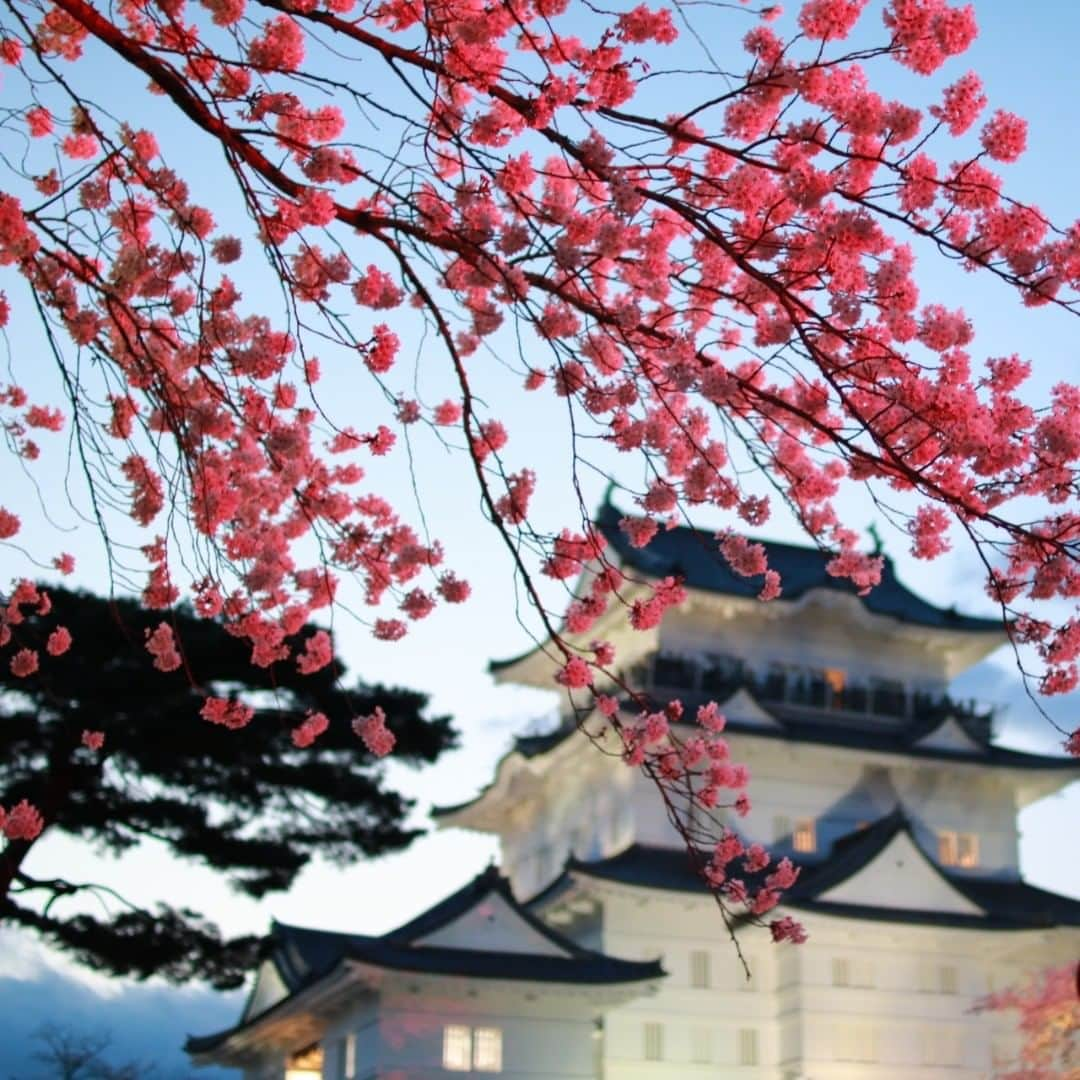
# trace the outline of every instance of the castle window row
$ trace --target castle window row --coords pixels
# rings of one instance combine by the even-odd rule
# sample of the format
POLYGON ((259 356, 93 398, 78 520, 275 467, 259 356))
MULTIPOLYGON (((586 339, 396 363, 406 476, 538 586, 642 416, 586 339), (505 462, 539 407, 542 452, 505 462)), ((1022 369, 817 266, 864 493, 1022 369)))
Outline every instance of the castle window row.
POLYGON ((947 695, 910 687, 900 680, 883 677, 853 677, 846 669, 835 667, 815 667, 776 663, 757 669, 737 657, 721 654, 689 654, 659 651, 631 673, 631 679, 646 688, 679 692, 696 691, 723 699, 744 687, 761 701, 797 708, 876 716, 886 719, 902 720, 913 714, 944 712, 962 715, 988 727, 992 716, 978 713, 974 703, 955 702, 947 695))
MULTIPOLYGON (((715 1060, 716 1046, 718 1032, 703 1026, 694 1026, 689 1031, 690 1060, 696 1064, 709 1064, 715 1060)), ((734 1055, 736 1064, 743 1066, 754 1066, 759 1064, 760 1059, 759 1036, 756 1028, 745 1027, 737 1029, 735 1034, 734 1055)), ((644 1061, 667 1061, 665 1042, 665 1026, 658 1022, 647 1022, 642 1027, 644 1061)))
MULTIPOLYGON (((980 864, 980 847, 978 833, 944 829, 937 831, 937 858, 940 865, 965 869, 977 868, 980 864)), ((810 816, 793 819, 785 815, 778 815, 773 818, 773 843, 779 845, 789 843, 792 850, 800 854, 813 854, 819 850, 818 821, 810 816)), ((866 827, 867 822, 859 822, 858 828, 866 827)))
MULTIPOLYGON (((832 959, 830 973, 831 985, 838 988, 854 988, 868 989, 876 987, 876 975, 873 961, 863 956, 837 956, 832 959)), ((914 986, 922 993, 954 995, 959 992, 958 968, 951 964, 923 964, 919 968, 914 986)), ((691 950, 689 957, 689 982, 691 989, 713 989, 712 954, 707 950, 691 950)), ((740 978, 736 983, 737 987, 756 988, 740 978)), ((646 950, 650 957, 655 954, 646 950)))

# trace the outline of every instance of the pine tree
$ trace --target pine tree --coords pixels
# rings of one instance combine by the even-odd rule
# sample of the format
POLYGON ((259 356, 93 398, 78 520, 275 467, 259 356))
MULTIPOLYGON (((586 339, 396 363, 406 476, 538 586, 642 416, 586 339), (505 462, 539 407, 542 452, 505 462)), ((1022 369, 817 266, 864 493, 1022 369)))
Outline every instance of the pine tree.
MULTIPOLYGON (((0 917, 28 928, 87 964, 118 975, 165 977, 175 982, 204 977, 219 987, 237 986, 257 954, 258 938, 227 939, 199 913, 162 902, 152 911, 120 905, 110 919, 78 902, 99 886, 61 879, 38 879, 23 868, 30 847, 59 832, 88 841, 104 853, 123 853, 151 837, 167 845, 179 859, 210 866, 252 898, 287 888, 315 855, 343 865, 406 846, 419 831, 404 824, 411 802, 386 787, 377 762, 349 721, 381 707, 398 757, 416 764, 433 761, 455 741, 448 717, 425 717, 426 695, 406 689, 344 684, 340 660, 303 675, 294 662, 255 667, 247 643, 229 634, 220 622, 198 618, 188 609, 168 613, 169 624, 183 644, 182 664, 171 672, 158 670, 145 642, 163 620, 136 602, 50 588, 51 611, 29 613, 17 628, 21 640, 46 652, 49 636, 63 625, 77 644, 24 678, 0 666, 0 804, 12 806, 25 799, 42 811, 47 828, 36 840, 11 840, 0 856, 0 917), (244 702, 255 710, 243 733, 199 718, 200 709, 211 696, 244 702), (327 728, 308 746, 312 714, 327 717, 327 728)), ((289 644, 318 637, 307 626, 289 644)))

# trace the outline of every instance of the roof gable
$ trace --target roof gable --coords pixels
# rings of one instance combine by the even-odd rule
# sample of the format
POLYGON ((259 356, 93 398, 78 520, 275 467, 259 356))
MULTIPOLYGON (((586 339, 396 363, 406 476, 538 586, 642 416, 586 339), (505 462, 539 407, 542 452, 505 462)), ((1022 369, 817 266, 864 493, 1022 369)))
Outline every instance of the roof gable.
POLYGON ((245 1020, 262 1013, 289 995, 290 990, 272 960, 268 959, 262 962, 257 970, 252 988, 244 1009, 241 1019, 245 1020))
POLYGON ((557 956, 570 956, 570 950, 560 946, 546 933, 540 931, 497 891, 492 891, 461 914, 431 932, 413 939, 413 945, 557 956))
POLYGON ((875 856, 840 883, 816 893, 814 899, 819 902, 907 910, 915 910, 978 916, 985 914, 984 910, 957 890, 926 857, 906 828, 896 833, 875 856))
POLYGON ((913 746, 928 750, 956 751, 984 755, 987 747, 973 738, 954 716, 949 716, 935 728, 913 742, 913 746))
POLYGON ((722 710, 725 716, 736 723, 754 727, 764 727, 779 730, 782 726, 772 714, 762 707, 746 688, 742 687, 723 703, 722 710))

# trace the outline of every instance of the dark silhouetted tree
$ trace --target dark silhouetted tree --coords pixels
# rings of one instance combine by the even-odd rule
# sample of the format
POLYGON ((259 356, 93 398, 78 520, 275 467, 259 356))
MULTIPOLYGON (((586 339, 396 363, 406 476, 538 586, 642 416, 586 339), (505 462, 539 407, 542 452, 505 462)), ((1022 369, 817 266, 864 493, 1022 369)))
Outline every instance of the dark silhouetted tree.
MULTIPOLYGON (((32 847, 57 832, 91 842, 99 851, 120 854, 151 838, 165 844, 180 858, 211 867, 252 898, 287 888, 315 855, 342 864, 405 847, 418 833, 404 823, 411 802, 386 786, 372 747, 372 714, 386 721, 374 723, 374 750, 383 753, 392 740, 397 757, 415 764, 434 761, 455 739, 448 717, 425 717, 426 696, 408 689, 343 684, 344 667, 337 659, 305 675, 294 661, 252 665, 250 644, 189 611, 170 612, 169 624, 183 643, 176 670, 166 671, 145 644, 163 620, 136 603, 50 588, 51 610, 24 607, 19 637, 45 653, 60 626, 78 643, 24 678, 0 666, 0 805, 16 806, 23 798, 41 809, 47 827, 36 839, 12 839, 0 855, 0 914, 5 921, 32 929, 82 962, 117 975, 162 976, 176 982, 202 977, 221 987, 237 986, 257 954, 258 938, 227 939, 199 913, 162 902, 151 911, 132 904, 98 884, 32 875, 24 865, 32 847), (105 918, 88 911, 84 898, 96 894, 111 910, 105 918), (205 719, 207 702, 218 706, 217 723, 205 719), (243 734, 230 730, 227 721, 246 720, 243 734)), ((306 626, 286 643, 297 652, 328 648, 328 635, 306 626)))

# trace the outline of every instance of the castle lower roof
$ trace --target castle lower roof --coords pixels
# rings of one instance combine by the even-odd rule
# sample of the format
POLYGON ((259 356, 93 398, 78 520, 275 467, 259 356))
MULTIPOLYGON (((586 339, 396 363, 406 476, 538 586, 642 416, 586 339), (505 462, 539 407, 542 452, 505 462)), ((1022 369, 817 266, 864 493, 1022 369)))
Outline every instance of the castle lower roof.
MULTIPOLYGON (((802 863, 797 883, 783 895, 783 907, 848 918, 986 930, 1022 930, 1080 926, 1080 901, 1039 889, 1021 880, 947 872, 925 856, 913 839, 910 820, 899 809, 872 824, 837 840, 824 860, 802 863), (859 900, 858 880, 869 878, 879 860, 900 889, 903 883, 892 858, 901 843, 908 858, 908 871, 940 886, 937 894, 950 899, 938 907, 859 900)), ((708 859, 707 853, 634 844, 612 857, 593 861, 569 860, 564 876, 531 901, 534 909, 541 910, 574 880, 608 882, 637 888, 684 893, 706 893, 708 889, 699 872, 708 859)))
POLYGON ((356 965, 396 972, 486 980, 506 980, 536 984, 562 984, 584 986, 614 986, 651 981, 666 975, 659 961, 627 961, 586 949, 555 931, 514 899, 506 880, 492 866, 462 888, 410 922, 380 937, 312 929, 274 922, 268 940, 268 957, 286 992, 269 1006, 223 1032, 187 1039, 186 1050, 191 1055, 207 1056, 284 1009, 298 997, 356 965), (493 902, 521 929, 520 940, 511 948, 482 949, 466 937, 457 945, 438 938, 475 911, 491 911, 493 902))

